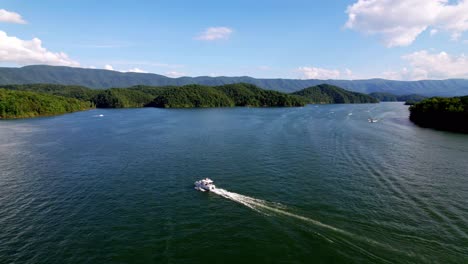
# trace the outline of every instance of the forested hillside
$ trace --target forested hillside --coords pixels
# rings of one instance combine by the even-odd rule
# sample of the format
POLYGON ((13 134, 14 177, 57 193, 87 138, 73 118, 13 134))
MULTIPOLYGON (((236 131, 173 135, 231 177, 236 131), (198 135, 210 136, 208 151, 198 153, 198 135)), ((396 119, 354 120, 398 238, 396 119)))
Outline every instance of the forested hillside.
POLYGON ((377 92, 373 93, 368 94, 382 102, 406 102, 412 104, 419 102, 427 98, 426 96, 416 94, 398 95, 382 92, 377 92))
POLYGON ((9 118, 20 118, 55 115, 90 109, 94 105, 89 101, 82 101, 77 99, 58 96, 27 91, 19 91, 3 89, 0 89, 0 118, 4 119, 9 118))
POLYGON ((165 87, 138 86, 127 88, 114 88, 102 90, 95 90, 80 86, 69 86, 49 84, 28 84, 26 85, 10 85, 0 86, 2 93, 0 100, 1 118, 13 118, 38 116, 58 114, 88 109, 92 107, 103 108, 154 107, 171 108, 252 106, 259 107, 288 106, 303 106, 307 101, 300 97, 275 91, 264 90, 250 84, 236 84, 212 87, 199 85, 190 85, 178 87, 173 86, 165 87))
POLYGON ((379 101, 371 96, 355 92, 351 92, 343 89, 339 87, 326 84, 322 84, 316 86, 310 87, 294 93, 292 94, 304 97, 308 99, 310 103, 328 104, 359 103, 378 103, 379 101))
POLYGON ((423 127, 428 127, 443 130, 458 132, 468 133, 468 96, 463 97, 443 98, 437 97, 426 99, 410 107, 410 120, 416 124, 423 127))

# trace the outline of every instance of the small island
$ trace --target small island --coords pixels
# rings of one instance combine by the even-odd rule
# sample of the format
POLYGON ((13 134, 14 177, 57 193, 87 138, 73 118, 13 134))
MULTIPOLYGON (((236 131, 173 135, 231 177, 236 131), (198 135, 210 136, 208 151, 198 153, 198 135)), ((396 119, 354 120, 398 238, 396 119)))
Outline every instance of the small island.
POLYGON ((426 99, 409 107, 410 113, 410 120, 416 124, 422 127, 434 128, 435 129, 455 132, 468 133, 468 96, 462 96, 464 97, 443 98, 437 97, 426 99))

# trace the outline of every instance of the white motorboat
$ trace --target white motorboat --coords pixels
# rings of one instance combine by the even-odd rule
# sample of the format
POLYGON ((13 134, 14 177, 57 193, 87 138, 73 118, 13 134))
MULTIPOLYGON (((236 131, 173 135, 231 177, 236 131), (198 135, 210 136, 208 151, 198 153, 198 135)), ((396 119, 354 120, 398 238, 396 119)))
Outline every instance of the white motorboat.
POLYGON ((195 187, 196 190, 204 192, 207 191, 211 191, 217 188, 216 187, 215 185, 214 185, 212 180, 208 178, 207 178, 197 181, 194 183, 195 187))
POLYGON ((370 123, 374 123, 378 122, 378 119, 369 118, 368 121, 370 123))

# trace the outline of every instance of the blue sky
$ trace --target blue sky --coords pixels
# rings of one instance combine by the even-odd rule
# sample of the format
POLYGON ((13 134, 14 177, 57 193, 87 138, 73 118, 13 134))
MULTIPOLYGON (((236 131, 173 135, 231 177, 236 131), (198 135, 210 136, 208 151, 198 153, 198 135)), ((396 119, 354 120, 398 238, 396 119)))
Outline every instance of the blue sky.
POLYGON ((0 66, 20 66, 34 64, 66 65, 70 66, 104 68, 122 71, 141 71, 161 74, 175 77, 183 75, 191 76, 208 75, 240 76, 245 75, 256 77, 274 78, 361 79, 365 78, 414 79, 468 78, 468 59, 465 55, 468 48, 468 1, 416 0, 273 1, 203 1, 136 1, 46 0, 36 1, 12 0, 8 1, 0 0, 0 66))

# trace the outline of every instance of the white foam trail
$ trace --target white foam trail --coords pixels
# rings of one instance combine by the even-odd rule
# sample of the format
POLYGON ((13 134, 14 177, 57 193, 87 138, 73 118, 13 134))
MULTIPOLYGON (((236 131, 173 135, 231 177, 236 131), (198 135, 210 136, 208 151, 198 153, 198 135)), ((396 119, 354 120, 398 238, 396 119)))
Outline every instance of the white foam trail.
MULTIPOLYGON (((287 207, 279 203, 274 203, 259 199, 254 198, 236 193, 230 192, 226 190, 217 188, 216 189, 211 191, 211 192, 228 199, 238 203, 244 205, 253 210, 264 214, 269 215, 267 212, 275 213, 287 216, 301 220, 312 224, 319 227, 334 231, 334 232, 359 240, 394 251, 401 252, 395 249, 388 245, 385 245, 381 243, 368 238, 359 236, 344 230, 335 227, 310 218, 303 216, 299 215, 286 211, 287 207)), ((379 257, 364 249, 348 241, 344 240, 344 242, 351 246, 372 257, 380 260, 385 262, 389 262, 388 261, 379 257)), ((330 242, 334 242, 330 238, 326 237, 322 234, 317 234, 330 242)))
POLYGON ((283 210, 287 208, 281 204, 273 203, 243 195, 227 191, 227 190, 217 188, 211 192, 236 202, 244 205, 258 212, 261 212, 260 209, 264 209, 268 211, 288 216, 304 221, 314 224, 314 225, 329 229, 349 236, 353 236, 353 234, 341 229, 328 225, 316 220, 299 215, 283 210))

